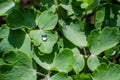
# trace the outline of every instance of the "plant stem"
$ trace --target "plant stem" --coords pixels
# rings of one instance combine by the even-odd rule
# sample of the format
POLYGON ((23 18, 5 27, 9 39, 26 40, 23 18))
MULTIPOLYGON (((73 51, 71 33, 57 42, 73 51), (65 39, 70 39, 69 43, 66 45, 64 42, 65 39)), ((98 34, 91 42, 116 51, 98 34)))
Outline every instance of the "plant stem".
POLYGON ((83 47, 84 54, 84 58, 85 62, 84 72, 87 73, 87 63, 88 55, 85 47, 83 47))
POLYGON ((37 75, 38 73, 38 75, 46 77, 46 75, 39 72, 36 72, 37 75))
POLYGON ((58 5, 58 4, 57 0, 54 0, 54 4, 57 5, 58 5))
POLYGON ((50 77, 50 75, 48 75, 46 76, 47 80, 51 80, 50 77))
POLYGON ((86 59, 88 57, 87 52, 85 48, 86 47, 83 47, 84 55, 86 59))
POLYGON ((46 75, 46 79, 48 80, 52 80, 50 78, 50 72, 51 74, 50 70, 48 70, 48 74, 46 75))

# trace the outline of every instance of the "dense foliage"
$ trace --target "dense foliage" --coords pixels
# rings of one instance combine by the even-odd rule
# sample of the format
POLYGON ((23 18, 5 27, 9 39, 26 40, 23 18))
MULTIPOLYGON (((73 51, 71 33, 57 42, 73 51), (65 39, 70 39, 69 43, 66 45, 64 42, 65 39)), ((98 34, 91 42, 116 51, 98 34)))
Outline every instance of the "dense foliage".
POLYGON ((23 5, 24 0, 0 0, 0 14, 1 18, 4 18, 5 22, 1 23, 0 32, 0 80, 120 80, 120 30, 119 32, 120 26, 120 0, 29 0, 29 3, 23 5))

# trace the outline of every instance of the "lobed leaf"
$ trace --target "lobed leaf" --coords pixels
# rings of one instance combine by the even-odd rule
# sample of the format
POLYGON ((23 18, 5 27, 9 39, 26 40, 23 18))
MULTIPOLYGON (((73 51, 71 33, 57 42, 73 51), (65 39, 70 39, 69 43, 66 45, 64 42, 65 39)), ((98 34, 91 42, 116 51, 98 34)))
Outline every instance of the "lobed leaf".
POLYGON ((72 23, 69 25, 63 25, 63 30, 62 28, 64 36, 75 45, 81 48, 86 47, 87 46, 87 42, 86 38, 85 33, 80 30, 80 25, 77 23, 72 23))
POLYGON ((45 30, 50 30, 54 29, 57 23, 58 19, 58 18, 57 14, 55 14, 52 12, 45 11, 41 13, 36 20, 36 23, 40 29, 45 30))
POLYGON ((96 18, 95 27, 98 29, 102 29, 107 26, 113 27, 117 27, 120 28, 120 22, 119 24, 120 20, 120 14, 119 16, 120 12, 119 13, 120 8, 119 10, 120 5, 114 4, 109 4, 102 6, 96 13, 96 15, 95 20, 96 18))
POLYGON ((101 64, 93 73, 93 80, 120 80, 120 76, 119 78, 120 74, 120 65, 114 64, 107 65, 105 64, 101 64))
POLYGON ((73 52, 69 49, 64 49, 54 58, 53 63, 51 67, 51 70, 56 70, 56 71, 68 73, 70 71, 71 71, 73 63, 74 63, 74 59, 73 52))
POLYGON ((74 54, 75 59, 74 63, 73 68, 76 74, 79 74, 80 71, 82 71, 85 65, 85 61, 83 55, 81 54, 77 48, 75 48, 71 51, 73 51, 73 56, 74 54))
POLYGON ((88 43, 89 47, 88 45, 90 52, 94 55, 98 55, 102 52, 115 46, 119 43, 119 30, 116 28, 111 28, 107 27, 105 28, 100 32, 99 32, 96 30, 93 31, 90 35, 88 39, 88 43))
POLYGON ((30 9, 20 9, 18 10, 13 10, 11 14, 8 15, 7 20, 7 24, 8 24, 10 28, 14 30, 23 28, 32 29, 36 27, 35 18, 36 20, 36 12, 34 10, 30 9))
POLYGON ((100 64, 100 62, 97 57, 96 55, 92 55, 88 58, 87 62, 88 68, 92 71, 94 71, 96 68, 97 70, 97 68, 100 64))
POLYGON ((50 70, 51 66, 52 65, 55 54, 49 54, 41 55, 37 56, 35 53, 33 58, 38 65, 47 70, 50 70))
POLYGON ((24 53, 20 51, 16 50, 12 51, 11 51, 7 53, 4 55, 4 59, 6 63, 7 64, 1 65, 0 66, 0 80, 36 80, 36 70, 33 69, 32 64, 32 60, 24 53), (11 55, 13 56, 10 56, 11 55))
POLYGON ((51 53, 53 49, 53 47, 57 41, 58 37, 58 36, 57 32, 53 31, 46 31, 38 30, 34 30, 30 32, 30 36, 32 40, 32 42, 33 42, 35 46, 37 46, 40 51, 44 53, 51 53), (45 37, 46 40, 44 40, 45 37))
POLYGON ((4 53, 10 51, 11 50, 18 49, 30 56, 34 55, 33 54, 31 47, 31 41, 28 35, 22 30, 11 30, 6 26, 2 27, 7 29, 5 30, 9 32, 6 32, 6 34, 4 34, 5 36, 0 42, 0 53, 4 53))
POLYGON ((10 1, 7 0, 5 1, 0 2, 0 9, 1 7, 0 12, 0 16, 8 14, 6 13, 11 10, 15 5, 15 3, 13 1, 9 0, 10 1))

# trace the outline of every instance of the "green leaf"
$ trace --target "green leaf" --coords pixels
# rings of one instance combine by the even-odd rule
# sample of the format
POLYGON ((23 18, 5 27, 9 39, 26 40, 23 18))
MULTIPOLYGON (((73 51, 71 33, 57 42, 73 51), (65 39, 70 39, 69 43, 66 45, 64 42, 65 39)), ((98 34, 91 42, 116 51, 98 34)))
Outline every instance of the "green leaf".
POLYGON ((51 80, 74 80, 72 78, 68 76, 64 73, 58 73, 54 75, 51 77, 51 80))
POLYGON ((97 11, 95 16, 96 22, 95 21, 95 26, 97 29, 101 29, 102 23, 103 22, 105 17, 105 12, 104 14, 105 10, 104 8, 102 9, 97 11))
POLYGON ((51 53, 53 49, 54 44, 57 42, 58 36, 57 32, 53 31, 46 31, 38 30, 34 30, 30 32, 30 36, 32 40, 32 42, 33 42, 35 46, 37 46, 40 51, 44 53, 51 53), (44 39, 45 39, 45 40, 44 41, 44 39))
POLYGON ((28 34, 26 34, 24 40, 23 44, 22 45, 19 49, 21 51, 25 53, 31 57, 33 56, 33 52, 31 40, 28 34))
POLYGON ((94 71, 100 64, 100 63, 96 55, 92 55, 88 58, 87 62, 88 68, 92 71, 94 71))
POLYGON ((74 61, 74 59, 73 52, 69 49, 64 49, 54 58, 52 66, 51 65, 51 70, 56 70, 56 71, 68 73, 70 71, 71 71, 74 61))
POLYGON ((7 33, 5 38, 1 40, 0 45, 0 52, 3 53, 7 52, 14 49, 18 49, 30 56, 32 56, 32 52, 33 54, 31 47, 31 41, 29 37, 24 31, 20 30, 16 30, 12 31, 14 30, 9 30, 9 28, 5 31, 8 31, 8 33, 7 33))
POLYGON ((0 66, 0 80, 36 80, 37 76, 36 75, 36 70, 33 69, 32 64, 32 60, 26 55, 22 52, 17 50, 13 51, 10 52, 5 54, 4 57, 5 62, 8 62, 5 64, 0 66), (14 56, 9 56, 12 55, 14 56))
POLYGON ((119 51, 120 45, 119 45, 114 47, 110 49, 109 49, 104 52, 106 58, 110 59, 117 56, 117 53, 120 54, 119 52, 120 50, 119 51))
POLYGON ((79 50, 76 48, 75 48, 72 50, 74 54, 73 54, 75 58, 75 62, 74 63, 73 68, 77 75, 78 74, 79 74, 80 71, 82 71, 85 65, 85 63, 84 58, 82 54, 80 54, 79 50))
POLYGON ((105 26, 116 27, 120 28, 120 22, 119 24, 120 20, 120 8, 119 10, 120 5, 114 4, 108 4, 110 5, 105 5, 99 9, 96 13, 96 15, 95 20, 96 18, 95 26, 97 29, 101 29, 105 27, 105 26))
POLYGON ((74 80, 93 80, 90 74, 86 74, 82 73, 81 74, 75 75, 72 76, 74 80))
POLYGON ((116 28, 111 28, 107 27, 105 28, 100 32, 99 32, 96 30, 92 31, 92 32, 89 37, 88 39, 88 43, 90 52, 94 55, 98 55, 102 52, 113 47, 119 43, 119 30, 116 28))
POLYGON ((0 16, 3 15, 7 14, 7 12, 15 6, 15 3, 12 1, 5 1, 0 3, 0 9, 1 7, 0 12, 0 16))
POLYGON ((72 23, 69 25, 63 25, 63 33, 65 37, 75 45, 81 48, 87 46, 87 42, 86 37, 84 32, 81 32, 79 23, 77 21, 76 23, 72 23))
POLYGON ((58 19, 58 18, 57 14, 52 13, 54 12, 49 12, 45 11, 41 13, 36 20, 36 23, 40 29, 45 30, 50 30, 54 29, 57 23, 58 19))
POLYGON ((13 10, 11 14, 9 14, 9 16, 7 18, 7 24, 8 24, 10 28, 15 30, 16 29, 25 28, 29 28, 29 29, 37 27, 36 26, 35 20, 36 18, 36 12, 34 10, 30 9, 20 9, 18 10, 13 10))
POLYGON ((93 80, 120 80, 120 65, 115 64, 105 65, 107 64, 103 64, 100 66, 94 71, 93 76, 93 80))
POLYGON ((54 0, 38 0, 41 4, 41 6, 47 8, 47 9, 51 7, 53 4, 54 6, 54 0))
POLYGON ((0 39, 2 39, 8 36, 9 32, 9 29, 5 23, 4 26, 3 24, 0 28, 0 39))
POLYGON ((93 9, 97 7, 99 4, 100 0, 83 0, 83 3, 81 4, 81 8, 85 8, 87 10, 93 9))
POLYGON ((73 6, 69 4, 69 5, 64 4, 60 4, 61 8, 62 7, 70 13, 73 14, 75 13, 72 7, 73 6))
POLYGON ((58 6, 54 4, 51 6, 51 7, 46 10, 46 13, 48 10, 48 13, 51 12, 55 13, 57 8, 58 8, 58 6))
POLYGON ((21 0, 13 0, 15 1, 13 2, 20 3, 21 0))
POLYGON ((120 0, 116 0, 119 2, 120 2, 120 0))
POLYGON ((51 66, 52 65, 55 54, 50 54, 40 55, 38 56, 34 54, 34 57, 33 57, 36 63, 43 68, 47 70, 50 70, 51 66))
POLYGON ((0 60, 0 66, 5 64, 5 63, 1 57, 0 60))
MULTIPOLYGON (((85 10, 80 7, 81 4, 82 3, 77 0, 72 1, 72 0, 63 0, 66 2, 62 2, 61 4, 63 5, 61 5, 63 9, 65 9, 66 10, 69 17, 69 18, 76 19, 78 19, 75 17, 80 16, 81 16, 84 11, 85 10), (74 15, 73 16, 73 14, 74 14, 74 15)), ((68 17, 64 15, 64 14, 63 12, 63 16, 68 17)), ((64 1, 62 0, 60 0, 62 1, 64 1)), ((66 12, 65 11, 65 13, 66 13, 66 12)))

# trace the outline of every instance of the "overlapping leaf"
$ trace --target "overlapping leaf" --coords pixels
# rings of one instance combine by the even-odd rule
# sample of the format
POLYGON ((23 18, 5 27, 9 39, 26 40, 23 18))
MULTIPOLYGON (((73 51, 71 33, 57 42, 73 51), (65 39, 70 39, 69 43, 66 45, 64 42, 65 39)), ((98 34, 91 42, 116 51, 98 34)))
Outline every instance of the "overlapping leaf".
POLYGON ((53 70, 61 72, 63 72, 67 73, 72 70, 74 62, 74 58, 73 53, 70 49, 63 49, 60 53, 55 56, 57 57, 53 57, 56 55, 52 54, 47 54, 40 56, 38 56, 34 55, 34 59, 37 63, 38 64, 45 69, 49 70, 53 70))
POLYGON ((4 27, 3 25, 1 32, 4 32, 3 35, 4 36, 0 35, 2 36, 0 37, 4 37, 0 42, 0 51, 1 53, 5 53, 6 52, 14 49, 18 49, 24 52, 30 56, 32 56, 31 41, 28 35, 22 30, 14 30, 14 31, 9 29, 6 25, 4 27), (4 33, 5 33, 6 33, 5 35, 4 33), (4 31, 5 30, 7 31, 4 31))
POLYGON ((10 0, 5 0, 7 1, 3 0, 5 1, 0 2, 0 16, 8 14, 6 13, 11 10, 15 5, 15 3, 14 2, 10 0))
POLYGON ((73 14, 75 13, 72 7, 72 5, 68 4, 70 5, 60 4, 60 6, 61 6, 70 13, 73 14))
POLYGON ((47 70, 50 70, 51 66, 52 65, 55 54, 51 53, 53 54, 48 54, 36 56, 38 55, 34 54, 34 57, 33 57, 36 63, 43 68, 47 70))
POLYGON ((75 48, 71 51, 73 51, 73 54, 75 58, 75 62, 74 63, 73 68, 77 75, 78 74, 79 74, 80 71, 82 71, 85 65, 85 63, 84 58, 82 54, 80 54, 79 50, 76 48, 75 48))
POLYGON ((57 42, 58 37, 57 32, 53 31, 46 31, 38 30, 34 30, 30 32, 30 36, 32 40, 32 42, 33 42, 35 46, 37 46, 40 51, 44 53, 51 53, 53 49, 54 44, 57 42), (45 40, 44 41, 44 39, 45 39, 45 40))
POLYGON ((29 29, 37 27, 36 26, 35 20, 36 18, 36 12, 34 10, 30 9, 20 9, 18 10, 13 10, 11 14, 9 14, 9 16, 7 18, 7 23, 10 27, 11 28, 15 30, 16 29, 25 28, 29 28, 29 29))
POLYGON ((94 71, 100 64, 100 62, 97 57, 96 55, 92 55, 88 58, 87 63, 87 64, 90 70, 94 71))
POLYGON ((115 64, 105 65, 107 64, 103 64, 101 65, 94 71, 93 76, 93 80, 120 80, 120 65, 115 64))
POLYGON ((54 0, 37 0, 41 2, 41 6, 47 8, 51 7, 54 3, 54 0))
POLYGON ((87 46, 87 42, 86 38, 85 33, 80 30, 80 26, 79 23, 72 23, 69 25, 63 25, 63 32, 66 38, 70 41, 75 45, 81 48, 87 46))
POLYGON ((58 19, 58 18, 57 14, 52 13, 54 12, 45 11, 44 12, 40 14, 36 20, 36 23, 40 29, 45 30, 50 30, 54 29, 57 23, 58 19))
POLYGON ((54 75, 51 77, 51 80, 74 80, 69 76, 68 76, 64 73, 58 73, 54 75))
POLYGON ((113 47, 119 43, 119 30, 116 28, 111 28, 108 27, 104 28, 101 32, 94 30, 90 35, 88 39, 89 49, 92 54, 97 55, 98 55, 102 52, 113 47))
POLYGON ((104 6, 99 9, 96 14, 96 18, 95 16, 96 20, 95 27, 99 29, 101 29, 105 27, 105 26, 116 27, 120 28, 120 8, 119 10, 120 5, 112 4, 108 4, 104 6))
POLYGON ((65 49, 63 50, 54 58, 53 63, 51 67, 52 70, 56 70, 56 71, 68 73, 70 71, 71 71, 74 61, 74 59, 73 52, 69 49, 65 49))
POLYGON ((86 74, 83 73, 76 75, 74 75, 71 77, 75 80, 93 80, 90 74, 86 74))
POLYGON ((86 9, 87 10, 93 9, 99 5, 99 0, 83 0, 83 4, 82 2, 81 7, 86 9))
POLYGON ((0 39, 2 39, 8 36, 9 32, 9 29, 6 24, 4 26, 3 24, 0 28, 0 39))
POLYGON ((0 22, 1 27, 0 30, 0 80, 74 80, 72 79, 79 80, 120 80, 120 64, 119 66, 120 60, 119 58, 120 54, 120 30, 119 32, 120 24, 120 6, 119 4, 120 0, 113 1, 111 0, 53 0, 33 0, 29 1, 34 3, 26 6, 31 6, 31 10, 22 7, 21 4, 21 0, 0 0, 0 16, 7 16, 7 18, 5 17, 7 25, 2 25, 4 22, 0 22), (36 70, 33 67, 37 68, 38 78, 36 74, 36 70), (86 47, 86 53, 82 48, 86 47), (60 25, 57 23, 60 18, 60 25), (112 62, 119 63, 117 64, 112 64, 112 62), (83 55, 89 55, 87 58, 83 55), (34 63, 32 63, 32 58, 34 59, 34 63), (91 25, 91 19, 93 23, 91 25), (22 8, 17 8, 21 6, 22 8), (40 13, 41 14, 37 14, 37 12, 40 13), (111 60, 111 64, 110 62, 109 58, 111 60), (108 65, 102 63, 107 63, 108 65), (96 28, 96 30, 92 29, 96 28), (103 55, 100 53, 104 53, 103 55), (92 19, 91 17, 92 14, 92 19))
POLYGON ((36 70, 33 69, 32 64, 32 60, 26 55, 24 55, 26 54, 20 51, 16 50, 15 51, 11 51, 5 54, 4 57, 4 61, 7 63, 3 65, 0 65, 0 80, 36 80, 36 70))

